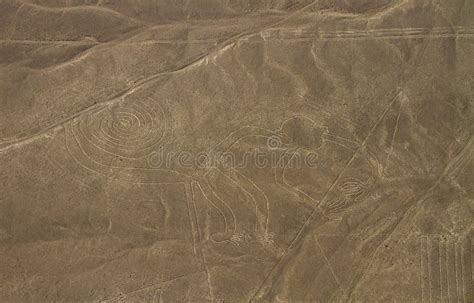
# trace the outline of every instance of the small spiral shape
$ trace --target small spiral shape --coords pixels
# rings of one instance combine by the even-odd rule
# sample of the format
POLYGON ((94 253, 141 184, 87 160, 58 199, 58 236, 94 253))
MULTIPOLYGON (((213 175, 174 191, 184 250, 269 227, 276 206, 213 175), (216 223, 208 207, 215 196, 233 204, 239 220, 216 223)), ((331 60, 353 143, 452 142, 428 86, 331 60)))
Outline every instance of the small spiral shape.
POLYGON ((278 149, 282 147, 282 142, 280 137, 276 136, 270 136, 267 140, 267 145, 269 149, 278 149))

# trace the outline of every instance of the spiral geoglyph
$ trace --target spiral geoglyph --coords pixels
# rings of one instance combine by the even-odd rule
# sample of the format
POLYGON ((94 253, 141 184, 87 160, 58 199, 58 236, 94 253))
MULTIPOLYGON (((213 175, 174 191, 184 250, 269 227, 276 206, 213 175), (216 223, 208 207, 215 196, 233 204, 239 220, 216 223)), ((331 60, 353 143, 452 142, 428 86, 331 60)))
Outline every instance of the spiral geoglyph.
POLYGON ((146 100, 146 102, 122 102, 109 107, 106 107, 95 113, 75 122, 71 133, 80 145, 86 152, 89 151, 90 157, 99 162, 101 157, 107 158, 111 156, 132 159, 143 158, 150 154, 163 139, 168 130, 168 123, 167 118, 161 105, 153 100, 146 100))

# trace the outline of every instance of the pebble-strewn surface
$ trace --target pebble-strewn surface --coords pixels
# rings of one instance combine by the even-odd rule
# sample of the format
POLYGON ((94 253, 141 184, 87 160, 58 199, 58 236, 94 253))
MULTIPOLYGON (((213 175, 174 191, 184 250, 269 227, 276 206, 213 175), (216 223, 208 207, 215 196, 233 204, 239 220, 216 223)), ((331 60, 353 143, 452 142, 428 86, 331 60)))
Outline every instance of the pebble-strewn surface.
POLYGON ((0 0, 0 302, 473 302, 474 181, 474 1, 462 0, 110 0, 0 0))

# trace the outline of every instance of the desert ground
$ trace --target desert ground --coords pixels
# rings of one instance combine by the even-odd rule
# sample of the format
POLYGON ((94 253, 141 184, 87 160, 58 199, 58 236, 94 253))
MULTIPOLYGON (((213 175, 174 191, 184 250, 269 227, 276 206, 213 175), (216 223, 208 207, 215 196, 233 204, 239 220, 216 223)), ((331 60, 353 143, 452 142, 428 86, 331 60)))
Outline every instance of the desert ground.
POLYGON ((0 302, 474 302, 473 268, 474 212, 474 0, 13 0, 0 0, 0 302))

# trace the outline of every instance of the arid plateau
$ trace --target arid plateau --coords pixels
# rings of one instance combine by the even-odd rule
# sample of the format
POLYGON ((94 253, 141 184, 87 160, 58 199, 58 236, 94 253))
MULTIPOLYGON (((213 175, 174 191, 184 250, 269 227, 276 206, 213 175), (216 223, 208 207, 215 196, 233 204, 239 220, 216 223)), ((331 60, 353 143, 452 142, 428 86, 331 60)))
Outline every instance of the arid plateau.
POLYGON ((474 219, 474 0, 0 0, 0 302, 423 302, 474 302, 473 267, 474 219))

